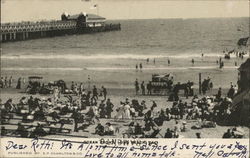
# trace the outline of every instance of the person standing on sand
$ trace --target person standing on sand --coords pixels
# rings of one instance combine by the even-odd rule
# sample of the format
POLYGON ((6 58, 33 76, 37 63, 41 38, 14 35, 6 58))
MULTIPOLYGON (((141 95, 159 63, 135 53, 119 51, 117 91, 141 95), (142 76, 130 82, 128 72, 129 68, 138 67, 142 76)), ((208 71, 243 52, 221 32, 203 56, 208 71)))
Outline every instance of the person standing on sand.
POLYGON ((142 81, 141 86, 142 95, 145 95, 145 88, 144 81, 142 81))
POLYGON ((21 89, 21 77, 20 77, 17 82, 16 90, 17 89, 21 89))
POLYGON ((8 86, 8 82, 7 75, 4 80, 4 87, 7 88, 8 86))
POLYGON ((138 65, 136 63, 136 67, 135 65, 136 68, 136 72, 138 69, 138 65))
POLYGON ((218 99, 220 99, 222 94, 222 90, 220 86, 217 94, 216 97, 218 99))
POLYGON ((130 113, 130 105, 129 104, 125 104, 124 107, 124 119, 130 119, 131 118, 130 113))
POLYGON ((9 88, 13 87, 12 86, 12 82, 13 82, 12 76, 10 76, 9 81, 9 88))
POLYGON ((147 85, 147 94, 150 95, 152 94, 152 85, 150 80, 149 83, 147 85))
POLYGON ((139 92, 139 86, 138 79, 136 79, 135 84, 136 96, 139 92))
POLYGON ((111 98, 108 98, 106 104, 106 112, 107 118, 111 118, 111 113, 113 112, 113 108, 114 106, 110 99, 111 98))
POLYGON ((116 109, 117 113, 115 116, 116 121, 117 120, 125 118, 124 117, 125 110, 124 109, 124 105, 126 105, 122 102, 120 102, 120 106, 116 109))
POLYGON ((194 59, 192 59, 191 63, 192 61, 192 65, 194 65, 194 59))
POLYGON ((106 100, 107 92, 106 88, 103 86, 102 87, 102 93, 104 98, 104 102, 106 100))
POLYGON ((92 101, 94 98, 95 101, 98 100, 98 94, 96 86, 94 84, 93 88, 93 92, 92 101))

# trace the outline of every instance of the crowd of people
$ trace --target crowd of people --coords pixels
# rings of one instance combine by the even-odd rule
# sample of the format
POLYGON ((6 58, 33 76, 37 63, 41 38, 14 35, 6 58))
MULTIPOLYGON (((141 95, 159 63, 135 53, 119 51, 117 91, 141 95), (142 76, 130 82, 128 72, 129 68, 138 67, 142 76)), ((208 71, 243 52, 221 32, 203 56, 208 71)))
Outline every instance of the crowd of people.
POLYGON ((14 85, 13 86, 14 80, 12 76, 7 77, 9 76, 4 76, 6 77, 1 77, 0 84, 0 88, 12 88, 20 89, 22 88, 22 84, 25 84, 26 81, 25 78, 19 77, 17 80, 17 85, 14 87, 13 88, 14 85))
MULTIPOLYGON (((79 130, 84 130, 90 126, 95 126, 95 134, 102 136, 106 135, 111 136, 121 133, 124 137, 158 138, 156 137, 172 138, 182 137, 182 133, 190 130, 187 126, 187 120, 194 120, 197 122, 190 128, 193 130, 204 128, 214 128, 219 123, 228 118, 232 109, 232 97, 235 93, 230 89, 228 93, 228 97, 222 97, 221 88, 215 96, 198 98, 200 97, 194 95, 190 103, 179 98, 173 101, 172 106, 161 106, 159 107, 155 101, 149 102, 143 100, 140 102, 135 99, 130 100, 128 97, 124 101, 120 101, 120 106, 114 104, 111 99, 107 97, 107 90, 103 85, 99 91, 94 84, 92 91, 86 91, 82 82, 78 85, 74 82, 72 82, 70 89, 73 93, 66 94, 62 95, 56 86, 52 96, 47 98, 33 97, 22 97, 16 105, 11 98, 4 103, 0 102, 1 108, 1 124, 7 124, 17 116, 21 116, 21 120, 17 125, 17 129, 9 133, 5 126, 2 126, 2 135, 18 135, 24 137, 34 137, 45 136, 51 134, 70 132, 72 128, 68 126, 73 124, 73 132, 79 132, 79 130), (172 127, 168 127, 164 135, 160 135, 165 122, 172 121, 176 122, 172 127), (125 131, 121 131, 121 127, 111 123, 115 121, 116 122, 128 123, 128 127, 125 131), (31 123, 32 125, 26 125, 23 123, 31 123), (102 120, 107 120, 104 124, 102 120)), ((196 131, 196 137, 200 139, 201 133, 196 131)), ((227 135, 222 137, 228 137, 227 135)))

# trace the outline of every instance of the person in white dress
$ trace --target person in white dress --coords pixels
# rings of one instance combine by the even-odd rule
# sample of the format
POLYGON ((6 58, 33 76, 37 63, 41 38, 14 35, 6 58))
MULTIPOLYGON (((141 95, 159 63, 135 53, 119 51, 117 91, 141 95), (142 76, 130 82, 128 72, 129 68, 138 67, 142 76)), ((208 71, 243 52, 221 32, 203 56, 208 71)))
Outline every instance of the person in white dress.
POLYGON ((120 102, 120 105, 118 109, 117 108, 117 113, 115 117, 116 120, 121 119, 125 118, 124 117, 124 112, 125 114, 124 107, 124 103, 122 102, 120 102))
POLYGON ((130 105, 128 104, 127 103, 124 107, 124 119, 130 119, 131 118, 130 111, 130 105))

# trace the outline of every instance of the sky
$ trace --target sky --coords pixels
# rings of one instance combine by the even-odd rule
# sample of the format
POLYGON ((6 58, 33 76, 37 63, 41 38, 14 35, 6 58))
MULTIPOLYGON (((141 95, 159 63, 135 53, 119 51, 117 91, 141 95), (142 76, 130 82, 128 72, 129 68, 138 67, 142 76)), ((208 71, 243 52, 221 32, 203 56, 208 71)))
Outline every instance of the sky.
POLYGON ((8 22, 33 21, 46 20, 58 20, 63 12, 66 12, 70 14, 77 14, 81 12, 92 13, 97 14, 111 20, 118 19, 157 19, 161 18, 165 19, 170 18, 192 18, 237 17, 249 17, 249 6, 250 2, 247 0, 203 0, 205 1, 197 0, 125 0, 92 0, 88 1, 82 0, 1 0, 1 23, 8 22), (92 6, 96 4, 98 5, 98 9, 93 9, 92 6))

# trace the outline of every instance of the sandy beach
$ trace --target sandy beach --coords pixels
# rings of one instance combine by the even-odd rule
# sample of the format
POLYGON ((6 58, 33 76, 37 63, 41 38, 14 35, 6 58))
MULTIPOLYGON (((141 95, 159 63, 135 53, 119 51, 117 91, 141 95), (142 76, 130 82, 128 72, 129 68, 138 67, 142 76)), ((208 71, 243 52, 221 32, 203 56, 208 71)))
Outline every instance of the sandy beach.
MULTIPOLYGON (((134 89, 126 89, 122 88, 118 89, 114 89, 110 88, 112 89, 108 89, 108 95, 107 97, 111 99, 112 103, 115 105, 114 110, 112 113, 112 118, 116 115, 116 110, 119 106, 121 101, 125 101, 126 98, 129 98, 129 100, 136 99, 140 102, 145 99, 147 107, 149 109, 152 105, 152 101, 155 101, 158 105, 156 109, 159 110, 163 109, 164 110, 167 108, 171 108, 174 102, 167 101, 168 96, 149 96, 135 95, 134 89)), ((187 122, 187 131, 179 133, 180 137, 185 138, 196 138, 195 133, 200 132, 202 138, 222 138, 222 136, 229 128, 233 128, 235 126, 223 126, 217 125, 216 128, 191 129, 191 127, 197 123, 197 120, 189 120, 181 119, 177 122, 182 123, 183 121, 187 122)), ((128 129, 128 125, 132 122, 137 122, 142 125, 144 124, 143 117, 137 117, 137 120, 124 120, 118 121, 114 119, 104 119, 100 119, 100 124, 105 124, 109 122, 116 128, 120 129, 119 133, 115 133, 114 136, 102 136, 108 138, 110 137, 119 138, 123 137, 123 133, 125 133, 128 129)), ((27 97, 31 96, 25 93, 24 94, 24 89, 18 90, 13 88, 9 88, 1 91, 1 98, 4 104, 7 99, 12 98, 14 103, 18 103, 21 97, 27 97)), ((79 137, 98 138, 101 136, 94 134, 96 123, 95 125, 91 125, 87 128, 83 130, 79 130, 79 132, 72 132, 66 136, 67 138, 74 137, 79 137)), ((173 129, 175 124, 175 120, 173 119, 169 121, 164 121, 164 125, 160 127, 161 130, 158 139, 165 134, 167 128, 173 129)), ((180 95, 183 102, 191 103, 192 96, 187 99, 183 97, 183 93, 181 91, 180 95)), ((66 135, 49 135, 45 138, 65 138, 66 135)), ((244 138, 249 138, 249 127, 243 127, 245 134, 244 138)), ((32 97, 47 98, 52 98, 52 95, 41 95, 37 94, 32 97)), ((213 89, 207 93, 207 97, 217 93, 217 89, 213 89)), ((64 128, 73 129, 73 125, 64 125, 64 128)), ((8 125, 7 128, 12 129, 16 129, 16 126, 8 125)), ((223 95, 226 95, 227 89, 223 89, 223 95)), ((18 123, 18 120, 12 120, 11 123, 18 123)), ((88 111, 89 107, 82 112, 86 113, 88 111)), ((198 94, 198 89, 195 89, 195 94, 198 94)), ((36 124, 37 120, 31 124, 36 124)), ((102 98, 100 98, 98 102, 99 103, 102 98)), ((25 124, 30 125, 30 122, 25 124)), ((146 112, 147 110, 143 111, 146 112)), ((201 95, 198 96, 201 97, 201 95)))

